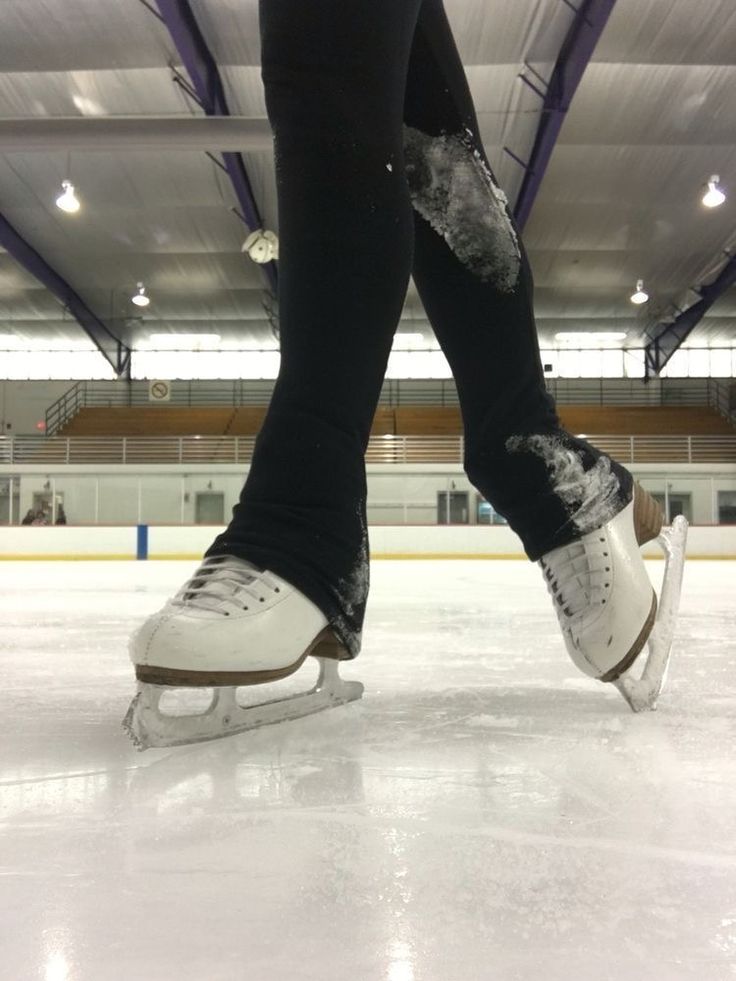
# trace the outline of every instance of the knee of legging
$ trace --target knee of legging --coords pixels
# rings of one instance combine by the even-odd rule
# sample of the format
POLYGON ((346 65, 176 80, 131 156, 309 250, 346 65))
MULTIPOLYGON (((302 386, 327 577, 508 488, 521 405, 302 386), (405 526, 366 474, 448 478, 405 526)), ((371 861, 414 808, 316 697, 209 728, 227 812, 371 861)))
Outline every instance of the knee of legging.
POLYGON ((523 250, 504 193, 498 185, 485 159, 474 142, 474 136, 468 129, 456 134, 430 135, 406 125, 403 137, 407 179, 414 208, 446 242, 459 261, 483 282, 488 283, 502 294, 518 294, 522 288, 523 250))

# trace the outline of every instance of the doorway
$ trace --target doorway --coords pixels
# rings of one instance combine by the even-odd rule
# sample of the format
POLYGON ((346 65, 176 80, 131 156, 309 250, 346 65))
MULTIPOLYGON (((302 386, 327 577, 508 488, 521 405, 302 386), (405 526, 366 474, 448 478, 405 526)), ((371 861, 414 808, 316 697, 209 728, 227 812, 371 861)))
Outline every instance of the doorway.
POLYGON ((205 525, 220 525, 224 524, 224 493, 210 492, 197 492, 195 500, 195 523, 205 525))
POLYGON ((469 494, 465 491, 439 491, 437 499, 437 524, 469 524, 469 494))
POLYGON ((668 493, 666 501, 664 494, 652 493, 651 495, 660 506, 664 514, 665 524, 670 525, 677 515, 683 515, 690 524, 692 521, 692 497, 690 493, 683 493, 672 491, 668 493))
POLYGON ((732 491, 718 491, 718 524, 736 524, 736 492, 732 491))
POLYGON ((22 517, 19 513, 19 480, 9 477, 0 477, 0 524, 19 524, 22 517))

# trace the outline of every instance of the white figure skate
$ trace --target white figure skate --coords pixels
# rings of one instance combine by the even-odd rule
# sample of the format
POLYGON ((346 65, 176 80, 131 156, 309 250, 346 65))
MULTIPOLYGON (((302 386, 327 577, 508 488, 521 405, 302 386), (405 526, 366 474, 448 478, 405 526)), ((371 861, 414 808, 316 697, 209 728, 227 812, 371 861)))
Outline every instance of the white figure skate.
POLYGON ((614 683, 634 712, 655 708, 666 678, 680 597, 688 524, 682 515, 676 518, 671 528, 662 530, 662 510, 646 491, 636 484, 633 501, 602 528, 587 534, 577 541, 547 553, 540 562, 558 617, 567 649, 574 663, 585 673, 601 681, 614 683), (655 538, 665 552, 666 562, 663 584, 659 604, 646 572, 639 547, 655 538), (635 673, 634 664, 646 644, 649 648, 642 672, 635 673))
POLYGON ((148 619, 130 639, 130 655, 135 667, 139 687, 122 724, 140 751, 152 747, 168 747, 214 739, 266 725, 298 718, 360 698, 364 687, 359 682, 345 682, 339 677, 337 663, 348 656, 319 609, 286 581, 237 557, 222 556, 206 558, 193 576, 164 608, 148 619), (244 708, 237 701, 237 688, 275 681, 296 672, 310 654, 319 660, 320 672, 316 685, 310 691, 244 708), (204 712, 185 715, 166 714, 161 707, 162 696, 173 688, 214 688, 211 702, 204 712))

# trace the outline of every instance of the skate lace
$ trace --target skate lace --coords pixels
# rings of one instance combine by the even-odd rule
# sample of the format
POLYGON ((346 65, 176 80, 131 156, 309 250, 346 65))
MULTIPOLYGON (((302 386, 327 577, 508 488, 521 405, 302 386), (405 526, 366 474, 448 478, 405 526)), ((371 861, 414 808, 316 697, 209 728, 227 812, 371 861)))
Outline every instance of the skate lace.
POLYGON ((229 556, 214 556, 205 559, 190 580, 185 584, 171 601, 172 606, 206 610, 226 616, 249 609, 250 605, 265 603, 268 593, 277 593, 282 590, 268 573, 242 560, 229 556))
POLYGON ((540 561, 545 577, 547 588, 553 600, 559 621, 564 628, 581 626, 600 615, 602 606, 607 603, 612 581, 612 567, 609 544, 606 537, 599 532, 595 532, 575 542, 547 554, 540 561))

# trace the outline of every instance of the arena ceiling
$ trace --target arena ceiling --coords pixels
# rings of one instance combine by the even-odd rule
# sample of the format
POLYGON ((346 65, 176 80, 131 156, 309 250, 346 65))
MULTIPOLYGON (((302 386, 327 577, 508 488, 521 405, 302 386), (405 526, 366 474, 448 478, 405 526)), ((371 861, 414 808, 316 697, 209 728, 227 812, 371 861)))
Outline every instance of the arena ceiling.
MULTIPOLYGON (((189 0, 223 82, 232 120, 208 119, 186 89, 192 82, 154 0, 1 0, 0 17, 0 214, 123 343, 136 348, 152 333, 214 332, 245 347, 273 346, 273 332, 263 307, 265 271, 240 252, 249 230, 236 213, 242 206, 219 163, 221 150, 237 148, 245 120, 261 120, 260 131, 249 128, 242 159, 264 227, 278 231, 273 160, 260 76, 257 0, 189 0), (71 179, 84 206, 76 216, 65 215, 54 204, 65 178, 71 179), (141 281, 153 300, 142 316, 129 299, 141 281), (79 131, 84 120, 97 120, 96 143, 79 131), (130 117, 130 138, 119 144, 122 117, 130 117)), ((692 289, 713 282, 736 245, 736 11, 733 0, 617 0, 569 107, 523 233, 536 279, 536 307, 542 347, 555 347, 557 332, 624 332, 626 347, 642 347, 647 331, 698 299, 692 289), (700 201, 710 175, 718 174, 729 197, 722 207, 708 211, 700 201), (650 302, 637 308, 628 300, 638 279, 644 280, 650 302)), ((491 163, 512 204, 517 200, 543 116, 544 93, 581 0, 447 0, 447 9, 466 68, 491 163)), ((0 249, 0 332, 26 340, 80 341, 86 335, 64 304, 8 252, 0 249)), ((732 346, 736 341, 736 287, 729 287, 686 341, 693 346, 732 346)), ((433 335, 411 286, 399 330, 433 335)))

